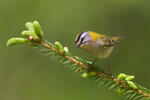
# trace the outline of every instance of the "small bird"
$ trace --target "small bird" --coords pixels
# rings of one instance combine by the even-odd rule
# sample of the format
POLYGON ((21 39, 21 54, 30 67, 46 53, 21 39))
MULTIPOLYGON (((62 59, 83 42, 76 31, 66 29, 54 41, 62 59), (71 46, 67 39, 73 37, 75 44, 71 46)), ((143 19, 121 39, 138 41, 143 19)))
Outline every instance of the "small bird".
POLYGON ((112 72, 112 70, 108 61, 108 58, 112 51, 115 45, 118 44, 121 38, 120 36, 116 36, 112 37, 105 34, 97 33, 92 31, 88 31, 86 32, 82 32, 77 34, 75 43, 76 43, 78 49, 79 47, 82 48, 93 55, 98 59, 106 59, 106 62, 110 70, 110 74, 113 75, 112 72))

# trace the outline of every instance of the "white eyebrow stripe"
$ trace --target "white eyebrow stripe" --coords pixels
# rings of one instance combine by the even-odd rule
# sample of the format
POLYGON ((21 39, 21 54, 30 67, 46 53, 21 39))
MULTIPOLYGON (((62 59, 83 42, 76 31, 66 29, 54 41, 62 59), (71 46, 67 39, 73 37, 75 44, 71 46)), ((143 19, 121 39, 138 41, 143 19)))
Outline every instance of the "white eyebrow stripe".
POLYGON ((85 34, 86 36, 88 32, 84 32, 81 36, 81 38, 80 39, 84 37, 85 37, 85 34))

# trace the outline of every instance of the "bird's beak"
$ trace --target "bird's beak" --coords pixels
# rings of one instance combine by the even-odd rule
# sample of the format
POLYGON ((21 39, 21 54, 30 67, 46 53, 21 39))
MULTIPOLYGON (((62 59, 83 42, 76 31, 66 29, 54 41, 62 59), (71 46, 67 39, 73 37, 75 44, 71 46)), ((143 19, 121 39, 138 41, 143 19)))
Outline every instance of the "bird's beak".
POLYGON ((76 48, 78 48, 82 45, 81 44, 82 43, 77 44, 76 48))

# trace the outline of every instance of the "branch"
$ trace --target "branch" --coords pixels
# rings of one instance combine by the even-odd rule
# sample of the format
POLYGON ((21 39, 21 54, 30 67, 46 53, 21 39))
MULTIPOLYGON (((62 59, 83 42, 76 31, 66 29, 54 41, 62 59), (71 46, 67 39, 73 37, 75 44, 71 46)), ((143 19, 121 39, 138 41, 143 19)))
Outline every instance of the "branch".
POLYGON ((41 28, 39 23, 36 21, 35 20, 32 24, 31 22, 26 23, 26 28, 27 26, 28 30, 21 33, 23 37, 19 37, 9 39, 7 43, 7 46, 12 46, 12 45, 21 43, 22 44, 28 44, 32 46, 42 47, 41 48, 42 50, 40 51, 46 52, 49 56, 50 54, 51 58, 56 60, 64 64, 69 68, 75 71, 73 72, 85 78, 91 79, 93 81, 99 85, 97 86, 103 86, 109 88, 107 89, 112 89, 117 90, 117 91, 120 95, 124 95, 131 99, 144 99, 149 100, 150 98, 150 90, 147 89, 134 82, 133 83, 134 76, 132 75, 127 75, 123 73, 121 73, 117 75, 112 77, 97 66, 93 66, 92 62, 90 61, 84 60, 79 57, 71 55, 67 47, 63 47, 59 42, 55 42, 55 44, 53 44, 43 38, 43 32, 41 28))

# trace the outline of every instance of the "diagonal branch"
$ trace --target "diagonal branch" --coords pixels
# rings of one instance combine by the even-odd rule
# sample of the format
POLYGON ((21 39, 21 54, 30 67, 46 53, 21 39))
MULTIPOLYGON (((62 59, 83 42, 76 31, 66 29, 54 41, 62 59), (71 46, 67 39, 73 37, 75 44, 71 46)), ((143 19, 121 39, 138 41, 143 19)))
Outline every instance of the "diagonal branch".
POLYGON ((40 25, 37 21, 32 22, 34 23, 30 22, 26 23, 26 27, 28 28, 28 31, 24 31, 21 33, 23 37, 18 37, 9 39, 7 43, 7 46, 11 46, 15 44, 30 44, 30 45, 44 48, 47 53, 51 55, 51 58, 58 60, 58 61, 63 63, 68 66, 67 67, 72 69, 77 74, 81 74, 82 77, 92 79, 96 84, 97 82, 99 87, 100 86, 108 87, 108 89, 113 89, 117 90, 119 94, 123 95, 127 95, 128 98, 133 99, 143 99, 150 100, 150 90, 149 90, 142 86, 132 81, 134 78, 134 76, 132 75, 127 75, 123 73, 118 74, 117 76, 113 76, 113 77, 104 72, 100 69, 95 66, 90 67, 90 64, 93 63, 75 56, 72 56, 69 52, 67 47, 63 47, 59 42, 55 42, 55 44, 52 44, 48 41, 44 39, 43 38, 43 32, 40 25))
MULTIPOLYGON (((121 81, 116 78, 114 78, 105 74, 104 73, 95 71, 97 74, 97 76, 99 76, 111 81, 112 81, 116 84, 118 84, 122 86, 124 88, 130 88, 128 89, 135 91, 136 93, 137 91, 139 95, 143 95, 144 96, 150 98, 150 94, 146 93, 139 89, 135 89, 130 87, 124 82, 121 81)), ((59 51, 46 43, 42 41, 39 43, 44 46, 46 48, 60 55, 65 57, 67 59, 71 61, 76 64, 77 64, 83 68, 84 69, 92 70, 87 66, 83 64, 85 63, 83 63, 78 61, 74 58, 70 56, 66 55, 62 55, 59 51)))

